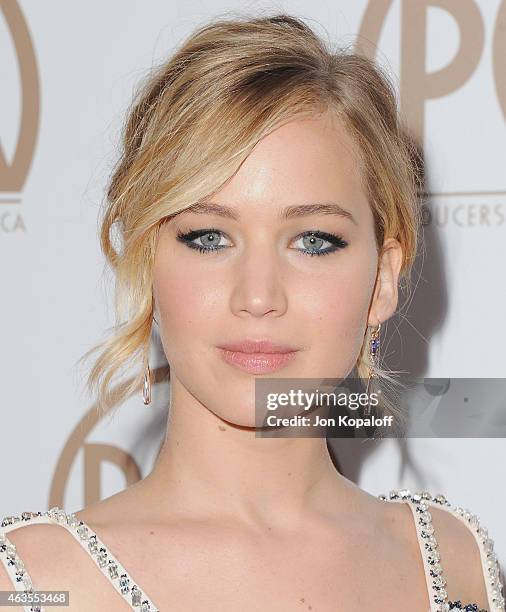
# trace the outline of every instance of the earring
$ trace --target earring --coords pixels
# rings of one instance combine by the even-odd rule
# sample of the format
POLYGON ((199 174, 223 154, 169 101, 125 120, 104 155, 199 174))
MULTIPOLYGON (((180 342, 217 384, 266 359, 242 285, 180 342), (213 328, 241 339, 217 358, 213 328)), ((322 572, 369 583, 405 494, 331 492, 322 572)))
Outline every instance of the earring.
MULTIPOLYGON (((378 353, 380 345, 380 341, 379 334, 380 336, 381 323, 378 323, 377 328, 371 332, 370 346, 369 351, 370 358, 373 365, 377 364, 376 363, 376 357, 378 353)), ((366 390, 365 393, 368 394, 370 385, 371 379, 377 377, 377 374, 375 374, 373 366, 370 366, 366 390)), ((371 407, 370 402, 364 407, 364 416, 370 416, 371 412, 371 407)))
POLYGON ((146 406, 151 402, 151 374, 148 361, 146 362, 146 367, 144 375, 143 394, 143 401, 146 406))

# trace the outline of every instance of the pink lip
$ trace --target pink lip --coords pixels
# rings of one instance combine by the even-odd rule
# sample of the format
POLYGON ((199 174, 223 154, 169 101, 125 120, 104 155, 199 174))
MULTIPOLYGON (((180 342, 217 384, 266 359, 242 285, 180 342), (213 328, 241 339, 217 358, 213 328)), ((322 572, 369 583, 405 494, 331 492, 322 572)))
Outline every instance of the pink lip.
POLYGON ((296 356, 298 349, 287 345, 277 344, 267 340, 259 341, 249 340, 245 340, 240 342, 231 344, 225 344, 218 347, 224 360, 228 363, 237 367, 249 373, 256 374, 262 374, 276 371, 284 367, 293 360, 296 356))

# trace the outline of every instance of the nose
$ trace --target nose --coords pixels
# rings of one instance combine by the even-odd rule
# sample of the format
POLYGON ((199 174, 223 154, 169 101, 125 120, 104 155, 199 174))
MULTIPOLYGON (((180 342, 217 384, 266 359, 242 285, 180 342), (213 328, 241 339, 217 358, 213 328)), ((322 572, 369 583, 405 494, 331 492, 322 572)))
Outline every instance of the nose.
POLYGON ((272 317, 280 317, 286 312, 288 303, 286 289, 283 279, 282 264, 277 256, 274 248, 269 249, 265 244, 261 249, 258 244, 256 248, 246 250, 237 261, 233 276, 234 282, 230 300, 230 306, 233 313, 243 318, 251 316, 259 318, 268 315, 272 317))

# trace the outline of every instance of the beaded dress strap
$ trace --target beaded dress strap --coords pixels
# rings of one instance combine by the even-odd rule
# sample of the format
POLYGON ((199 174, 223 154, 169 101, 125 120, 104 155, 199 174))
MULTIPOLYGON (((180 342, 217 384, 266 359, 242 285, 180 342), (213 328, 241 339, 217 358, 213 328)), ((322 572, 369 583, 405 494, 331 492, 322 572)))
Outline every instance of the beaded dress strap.
MULTIPOLYGON (((0 558, 17 592, 29 594, 35 590, 33 582, 17 552, 16 547, 8 538, 6 534, 10 531, 19 527, 19 522, 24 521, 47 523, 48 519, 39 513, 24 512, 19 516, 5 517, 0 524, 0 558)), ((45 612, 44 606, 31 605, 23 605, 24 612, 45 612)))
MULTIPOLYGON (((99 569, 109 580, 117 591, 129 605, 133 609, 139 612, 159 612, 157 608, 150 599, 133 580, 118 559, 112 554, 94 531, 85 523, 77 518, 74 513, 68 514, 62 509, 56 506, 43 513, 30 513, 24 512, 21 516, 7 517, 2 521, 2 527, 4 532, 17 528, 20 521, 27 521, 31 524, 42 523, 59 525, 64 528, 79 542, 82 547, 95 561, 99 569)), ((25 612, 44 612, 43 607, 26 607, 25 612)), ((25 569, 23 575, 28 577, 30 589, 21 588, 18 590, 33 590, 33 584, 25 569)))
POLYGON ((479 547, 482 569, 486 587, 488 604, 490 608, 489 612, 506 612, 502 588, 498 558, 493 549, 494 544, 492 539, 488 536, 488 531, 480 522, 477 516, 468 510, 450 505, 443 494, 433 495, 426 491, 412 493, 407 489, 389 491, 389 495, 379 495, 380 499, 387 501, 402 502, 407 503, 413 513, 415 520, 418 541, 421 549, 427 583, 430 595, 431 612, 447 612, 451 610, 473 610, 473 612, 481 612, 475 604, 469 604, 463 608, 460 601, 453 602, 449 601, 446 589, 446 582, 441 564, 437 541, 430 512, 430 507, 440 507, 446 510, 465 523, 473 535, 479 547))

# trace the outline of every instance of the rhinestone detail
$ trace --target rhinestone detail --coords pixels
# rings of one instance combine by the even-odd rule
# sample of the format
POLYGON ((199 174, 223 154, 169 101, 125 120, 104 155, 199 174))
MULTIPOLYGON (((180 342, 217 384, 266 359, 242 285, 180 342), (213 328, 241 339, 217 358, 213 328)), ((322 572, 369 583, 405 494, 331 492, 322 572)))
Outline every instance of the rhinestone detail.
MULTIPOLYGON (((95 561, 103 573, 107 576, 133 609, 143 612, 159 612, 145 594, 132 580, 93 530, 82 521, 78 519, 74 513, 68 514, 61 508, 56 506, 44 512, 24 512, 18 516, 9 516, 4 518, 1 523, 2 528, 20 522, 26 522, 35 517, 45 516, 53 523, 57 523, 67 527, 78 540, 84 544, 90 555, 95 561)), ((33 592, 33 585, 30 577, 25 570, 23 562, 17 555, 16 548, 9 540, 5 533, 0 533, 0 554, 6 559, 6 564, 15 566, 17 589, 26 592, 33 592), (22 582, 24 588, 20 587, 22 582)), ((46 612, 42 606, 31 606, 30 612, 46 612)))
POLYGON ((49 518, 62 522, 66 522, 68 526, 82 541, 86 542, 88 551, 103 573, 110 579, 133 609, 140 608, 141 612, 158 612, 137 584, 136 585, 126 571, 120 565, 97 535, 91 528, 73 514, 67 514, 57 506, 48 510, 46 513, 49 518))
MULTIPOLYGON (((0 556, 4 558, 4 563, 11 568, 14 568, 15 579, 16 583, 16 590, 25 593, 31 593, 34 591, 31 578, 26 570, 23 562, 17 553, 16 546, 10 542, 5 533, 0 533, 0 556)), ((23 512, 18 516, 9 516, 4 518, 1 523, 1 527, 9 526, 18 523, 29 521, 32 518, 43 514, 40 512, 23 512)), ((44 612, 44 608, 40 606, 30 606, 30 612, 44 612)))
POLYGON ((464 518, 472 531, 476 533, 486 556, 486 566, 487 570, 485 578, 492 601, 492 607, 490 612, 506 612, 498 558, 493 549, 493 540, 489 537, 486 527, 480 524, 478 517, 469 510, 454 506, 448 502, 444 495, 440 494, 434 496, 427 491, 412 493, 409 489, 391 490, 388 495, 383 494, 377 495, 383 501, 407 500, 414 503, 421 534, 424 541, 423 554, 427 570, 432 579, 431 584, 433 600, 437 606, 437 612, 448 612, 452 610, 463 610, 469 612, 488 612, 484 610, 479 610, 477 604, 471 604, 463 605, 460 600, 453 602, 448 600, 448 596, 445 588, 446 584, 440 560, 438 545, 431 522, 432 518, 429 509, 431 503, 445 507, 464 518))

